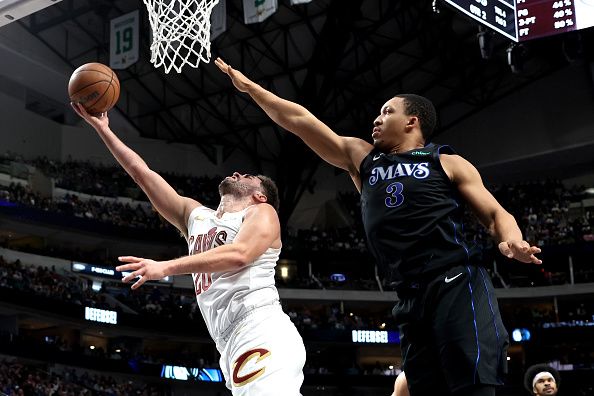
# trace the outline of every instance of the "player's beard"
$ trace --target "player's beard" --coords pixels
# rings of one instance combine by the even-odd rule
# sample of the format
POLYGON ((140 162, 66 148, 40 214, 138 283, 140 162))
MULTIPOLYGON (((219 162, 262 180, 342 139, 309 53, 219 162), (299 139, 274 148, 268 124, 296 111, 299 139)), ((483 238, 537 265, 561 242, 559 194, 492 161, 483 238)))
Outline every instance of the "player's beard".
POLYGON ((237 198, 241 198, 252 193, 253 187, 251 186, 231 178, 224 178, 219 185, 219 192, 221 196, 229 194, 237 198))

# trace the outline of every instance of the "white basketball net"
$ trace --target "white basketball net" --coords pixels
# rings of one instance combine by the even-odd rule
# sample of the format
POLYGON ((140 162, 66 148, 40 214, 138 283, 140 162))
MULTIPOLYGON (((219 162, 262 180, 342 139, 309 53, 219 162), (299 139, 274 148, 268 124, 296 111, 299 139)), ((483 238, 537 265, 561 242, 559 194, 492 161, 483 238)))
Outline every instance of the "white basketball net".
POLYGON ((201 61, 208 63, 211 57, 210 48, 210 16, 213 8, 220 0, 143 0, 149 14, 149 19, 153 37, 153 41, 151 45, 151 62, 156 68, 163 66, 167 74, 173 67, 179 74, 185 64, 197 68, 201 61))

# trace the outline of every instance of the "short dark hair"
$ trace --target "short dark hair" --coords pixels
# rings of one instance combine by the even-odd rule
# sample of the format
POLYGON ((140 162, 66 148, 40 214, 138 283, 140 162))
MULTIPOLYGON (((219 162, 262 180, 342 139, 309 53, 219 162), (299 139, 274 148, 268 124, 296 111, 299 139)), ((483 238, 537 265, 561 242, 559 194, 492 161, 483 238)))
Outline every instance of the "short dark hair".
POLYGON ((280 201, 278 189, 275 182, 270 178, 266 176, 262 175, 256 176, 260 179, 264 195, 267 197, 267 203, 271 205, 278 213, 280 201))
POLYGON ((437 117, 436 110, 432 102, 428 99, 422 96, 413 94, 399 94, 394 97, 402 98, 404 103, 404 110, 406 115, 410 115, 417 116, 419 119, 420 126, 423 137, 426 142, 430 139, 434 131, 437 121, 437 117))

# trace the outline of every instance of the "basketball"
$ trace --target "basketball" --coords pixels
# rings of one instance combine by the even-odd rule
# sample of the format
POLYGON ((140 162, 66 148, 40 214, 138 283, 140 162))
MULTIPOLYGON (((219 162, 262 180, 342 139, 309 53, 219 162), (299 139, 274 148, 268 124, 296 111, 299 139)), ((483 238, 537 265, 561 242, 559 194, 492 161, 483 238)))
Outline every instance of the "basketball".
POLYGON ((120 91, 120 84, 116 74, 112 69, 105 65, 100 63, 87 63, 77 68, 71 76, 68 86, 68 91, 71 102, 82 104, 89 113, 94 115, 106 112, 112 108, 116 103, 119 97, 120 91))

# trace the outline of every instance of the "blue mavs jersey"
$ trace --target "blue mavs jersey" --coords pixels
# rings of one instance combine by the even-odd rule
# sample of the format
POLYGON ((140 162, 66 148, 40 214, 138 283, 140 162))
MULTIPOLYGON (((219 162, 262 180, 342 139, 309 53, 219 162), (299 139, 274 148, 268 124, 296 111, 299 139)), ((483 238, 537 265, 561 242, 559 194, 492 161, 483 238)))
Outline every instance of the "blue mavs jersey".
POLYGON ((429 280, 446 269, 457 265, 470 263, 471 255, 464 241, 462 225, 463 209, 458 191, 442 168, 438 154, 456 154, 449 146, 441 146, 430 144, 423 148, 396 154, 385 154, 374 148, 362 162, 360 169, 362 187, 361 196, 361 207, 364 226, 369 247, 377 261, 381 272, 395 287, 429 280))

